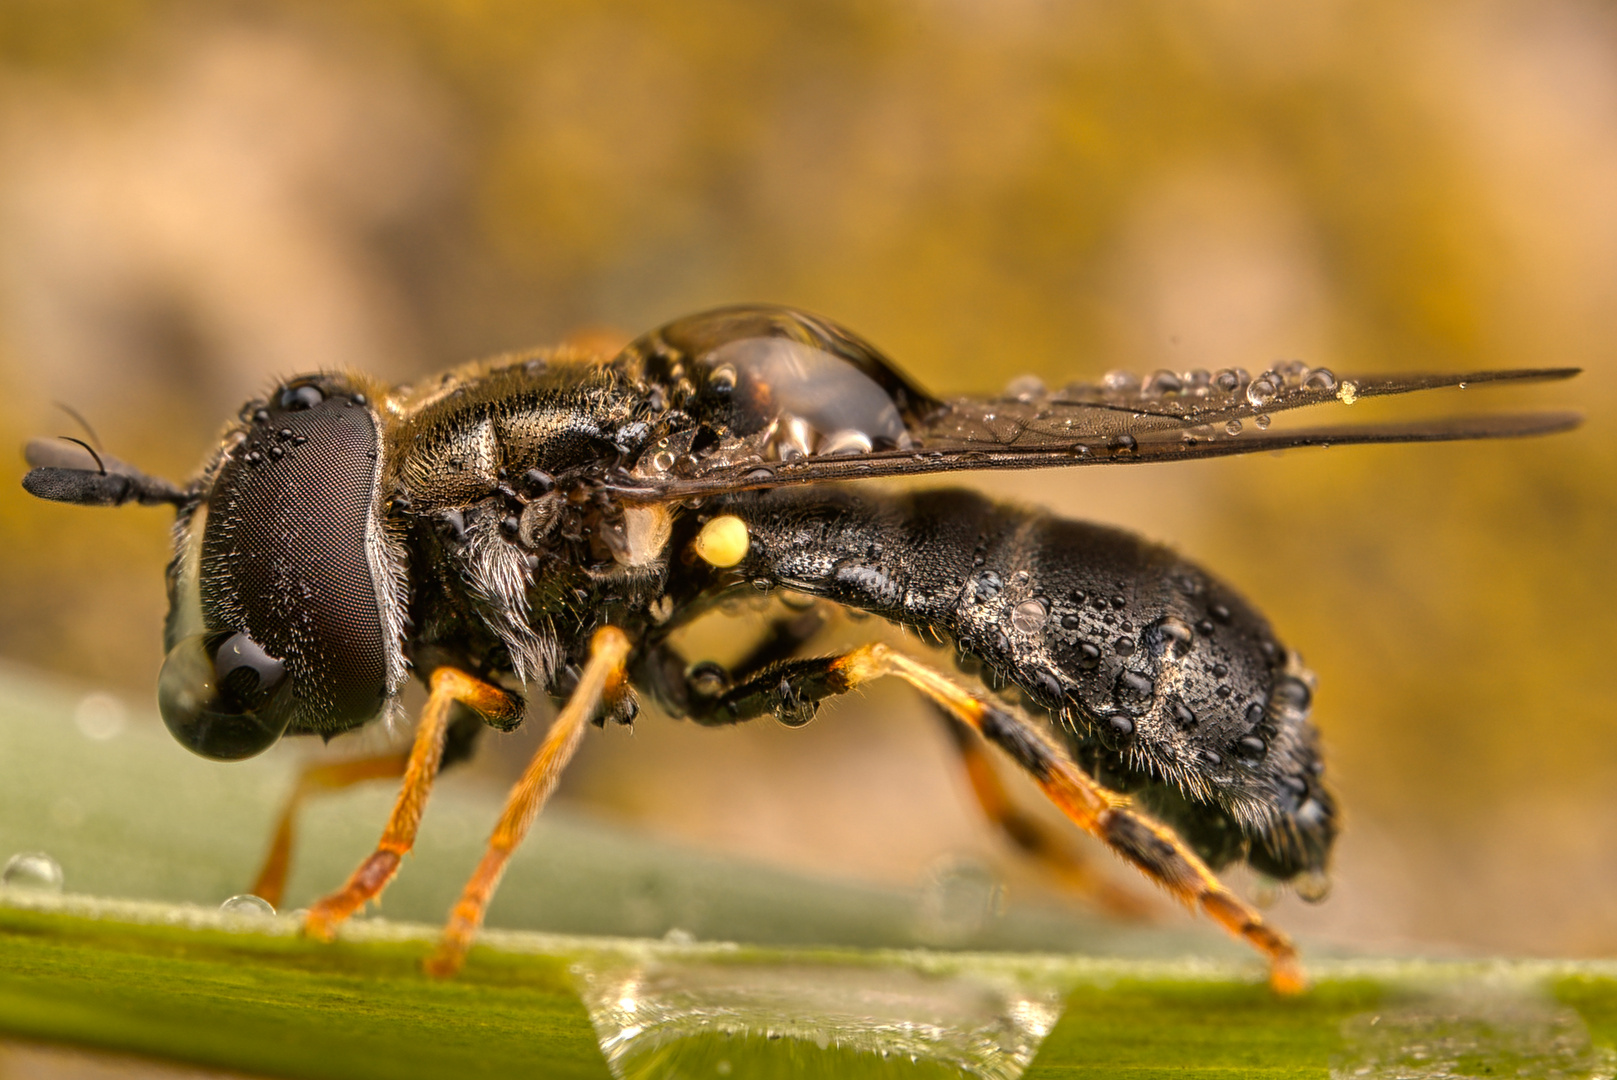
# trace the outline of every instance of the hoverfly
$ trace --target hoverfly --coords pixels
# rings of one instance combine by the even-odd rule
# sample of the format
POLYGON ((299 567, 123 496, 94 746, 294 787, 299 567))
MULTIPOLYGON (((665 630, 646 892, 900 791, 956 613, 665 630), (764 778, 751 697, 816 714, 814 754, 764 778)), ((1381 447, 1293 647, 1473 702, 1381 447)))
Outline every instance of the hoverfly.
MULTIPOLYGON (((1165 372, 992 400, 933 398, 853 333, 799 310, 759 306, 715 310, 666 324, 607 358, 564 347, 470 364, 423 383, 389 388, 356 374, 322 373, 290 380, 244 406, 197 477, 182 488, 63 443, 31 443, 25 488, 39 497, 84 505, 171 504, 178 510, 159 698, 166 726, 192 752, 227 761, 258 754, 287 734, 335 735, 387 715, 412 672, 430 691, 408 755, 312 770, 298 792, 402 773, 403 784, 379 845, 344 885, 308 909, 305 930, 321 939, 385 888, 409 848, 435 776, 486 725, 510 730, 524 715, 517 684, 551 695, 561 709, 509 801, 428 965, 440 975, 458 970, 503 870, 591 723, 630 723, 644 691, 671 715, 722 726, 766 716, 801 725, 823 700, 889 674, 913 685, 951 718, 968 765, 982 766, 982 742, 998 746, 1076 823, 1171 893, 1263 952, 1279 989, 1303 984, 1293 945, 1212 873, 1235 860, 1318 897, 1339 823, 1309 711, 1314 679, 1258 613, 1229 587, 1177 554, 1126 532, 997 503, 969 489, 886 492, 854 481, 949 471, 1185 460, 1314 445, 1515 437, 1567 430, 1574 414, 1492 415, 1416 424, 1267 430, 1269 413, 1446 386, 1568 378, 1574 369, 1349 378, 1295 364, 1264 372, 1165 372), (880 642, 826 658, 800 656, 819 621, 810 613, 782 617, 734 670, 680 656, 670 635, 700 614, 757 588, 874 614, 948 645, 984 687, 973 689, 880 642)), ((278 900, 291 847, 294 796, 255 892, 278 900)), ((1023 827, 978 784, 978 794, 1014 838, 1023 827)))

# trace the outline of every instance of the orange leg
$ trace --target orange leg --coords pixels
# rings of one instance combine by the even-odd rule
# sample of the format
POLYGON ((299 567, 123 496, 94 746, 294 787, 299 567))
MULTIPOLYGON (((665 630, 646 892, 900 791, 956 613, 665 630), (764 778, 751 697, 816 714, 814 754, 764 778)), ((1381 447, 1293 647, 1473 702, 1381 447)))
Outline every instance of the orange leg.
POLYGON ((409 758, 404 752, 341 762, 306 765, 281 812, 268 854, 250 891, 277 908, 281 908, 296 832, 296 818, 305 800, 314 795, 341 790, 367 780, 395 778, 404 774, 409 758))
POLYGON ((980 740, 967 724, 944 712, 945 721, 960 756, 973 793, 983 813, 1014 845, 1055 875, 1067 887, 1115 916, 1136 920, 1147 920, 1152 914, 1151 904, 1143 897, 1106 879, 1076 850, 1030 814, 1016 807, 980 740))
POLYGON ((403 855, 411 849, 430 790, 438 772, 454 704, 464 704, 485 717, 508 718, 521 710, 522 701, 505 691, 452 667, 441 667, 432 672, 429 682, 430 696, 423 711, 405 768, 402 787, 376 850, 358 868, 343 887, 310 907, 303 926, 306 934, 329 941, 340 924, 369 901, 378 897, 397 871, 403 855))
POLYGON ((451 913, 437 950, 427 963, 428 972, 439 977, 457 973, 483 920, 489 902, 512 855, 555 788, 561 773, 579 746, 585 727, 608 694, 620 690, 631 645, 624 632, 608 625, 597 631, 591 643, 591 653, 570 700, 556 717, 533 760, 508 797, 507 804, 491 836, 488 849, 451 913))
POLYGON ((1296 993, 1307 985, 1294 947, 1283 933, 1265 923, 1260 914, 1231 892, 1171 830, 1132 808, 1127 798, 1103 787, 1081 770, 1058 745, 1033 724, 961 688, 946 677, 923 664, 878 643, 862 647, 831 662, 832 669, 847 689, 883 675, 894 675, 914 685, 944 709, 1009 754, 1074 823, 1103 842, 1192 909, 1198 906, 1233 935, 1245 940, 1269 959, 1271 984, 1278 992, 1296 993))

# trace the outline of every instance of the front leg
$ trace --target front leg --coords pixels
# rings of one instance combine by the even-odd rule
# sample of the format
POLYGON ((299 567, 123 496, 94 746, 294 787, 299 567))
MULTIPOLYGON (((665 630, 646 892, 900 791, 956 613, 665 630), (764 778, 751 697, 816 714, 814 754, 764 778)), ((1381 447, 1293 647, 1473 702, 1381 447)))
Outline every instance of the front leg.
POLYGON ((378 897, 395 875, 402 858, 412 847, 427 800, 440 766, 455 704, 459 703, 504 726, 515 722, 523 711, 522 699, 456 668, 446 666, 434 669, 429 681, 430 691, 405 768, 403 784, 376 850, 358 868, 343 887, 320 900, 309 909, 304 924, 305 933, 322 940, 331 940, 340 924, 368 902, 378 897))

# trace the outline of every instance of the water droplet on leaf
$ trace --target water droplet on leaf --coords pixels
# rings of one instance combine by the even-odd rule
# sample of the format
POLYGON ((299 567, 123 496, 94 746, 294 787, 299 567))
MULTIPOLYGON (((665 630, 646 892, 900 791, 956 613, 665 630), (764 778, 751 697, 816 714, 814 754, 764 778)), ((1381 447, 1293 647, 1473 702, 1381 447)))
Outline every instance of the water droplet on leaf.
POLYGON ((13 855, 0 873, 0 884, 7 888, 52 893, 62 893, 65 879, 61 865, 49 855, 41 852, 27 852, 13 855))

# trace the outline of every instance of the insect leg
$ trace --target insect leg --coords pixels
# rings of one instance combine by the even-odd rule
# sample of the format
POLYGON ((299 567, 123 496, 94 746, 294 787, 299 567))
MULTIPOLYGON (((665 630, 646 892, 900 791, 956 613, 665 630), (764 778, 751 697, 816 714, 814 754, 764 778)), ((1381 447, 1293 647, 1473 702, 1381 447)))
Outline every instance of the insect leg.
POLYGON ((1007 753, 1075 824, 1097 838, 1185 904, 1198 907, 1227 930, 1262 952, 1269 960, 1271 985, 1279 992, 1299 992, 1306 984, 1294 947, 1282 933, 1265 923, 1260 914, 1231 892, 1171 830, 1132 808, 1127 797, 1106 789, 1081 770, 1057 744, 1032 723, 960 687, 939 672, 878 642, 838 657, 780 663, 713 700, 708 724, 736 723, 771 713, 802 716, 825 698, 843 693, 874 679, 892 674, 916 687, 953 716, 1007 753))
POLYGON ((316 794, 338 791, 368 780, 393 778, 404 775, 409 759, 408 753, 394 753, 341 762, 308 764, 300 774, 297 783, 282 809, 269 851, 250 891, 277 908, 281 906, 296 833, 296 818, 305 800, 316 794))
POLYGON ((428 973, 440 976, 452 975, 459 969, 484 916, 486 908, 510 858, 553 791, 562 772, 579 745, 587 723, 613 687, 621 685, 632 644, 625 633, 609 625, 596 631, 591 643, 591 653, 570 699, 554 720, 533 760, 509 795, 506 806, 490 838, 488 849, 451 913, 436 953, 427 962, 428 973))
MULTIPOLYGON (((314 796, 339 791, 366 781, 402 777, 407 769, 410 756, 407 751, 339 762, 310 764, 305 766, 281 811, 268 853, 250 891, 277 908, 281 907, 297 831, 297 818, 305 801, 314 796)), ((476 715, 468 712, 451 722, 439 771, 471 755, 472 744, 483 725, 476 715)))
POLYGON ((306 934, 328 941, 342 921, 380 894, 397 871, 403 855, 411 849, 430 790, 440 767, 455 705, 464 705, 479 715, 504 719, 521 712, 522 700, 457 668, 445 666, 434 669, 429 682, 430 692, 405 765, 403 784, 376 850, 356 870, 342 888, 320 900, 310 908, 304 924, 306 934))
POLYGON ((935 702, 929 702, 936 707, 961 760, 970 788, 985 817, 1016 847, 1051 872, 1070 889, 1115 916, 1132 919, 1149 919, 1152 910, 1148 901, 1133 892, 1104 879, 1081 854, 1033 816, 1016 807, 972 727, 935 702))
POLYGON ((793 656, 825 625, 827 618, 823 608, 817 605, 795 614, 772 620, 765 634, 741 660, 728 670, 714 662, 703 662, 693 667, 680 652, 664 641, 655 644, 642 653, 636 669, 636 681, 654 695, 670 715, 680 717, 705 716, 715 696, 713 684, 720 686, 719 693, 756 676, 759 672, 793 656))

